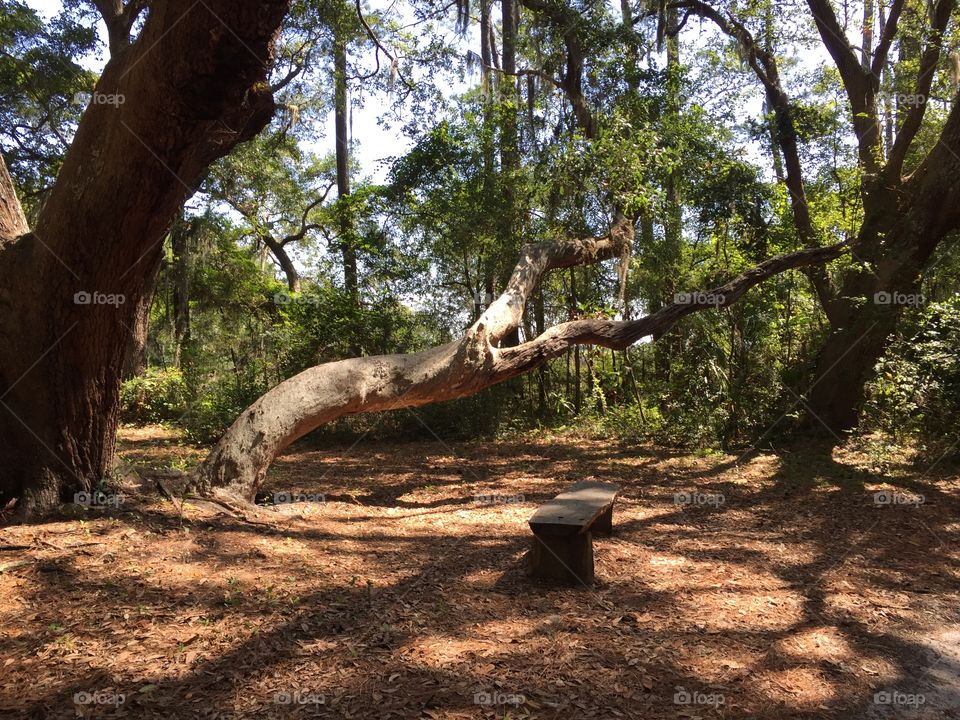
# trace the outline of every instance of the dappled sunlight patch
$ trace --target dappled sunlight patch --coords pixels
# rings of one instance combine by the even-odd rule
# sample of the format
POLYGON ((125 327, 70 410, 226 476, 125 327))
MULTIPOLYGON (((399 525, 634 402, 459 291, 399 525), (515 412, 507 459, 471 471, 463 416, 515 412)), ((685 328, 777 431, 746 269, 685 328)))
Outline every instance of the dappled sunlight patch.
POLYGON ((838 681, 825 676, 823 672, 816 669, 804 667, 796 667, 782 670, 769 670, 751 679, 748 684, 767 696, 768 701, 789 709, 809 711, 814 710, 830 710, 838 695, 838 681))
POLYGON ((788 636, 780 639, 771 646, 768 658, 778 657, 806 662, 824 660, 837 664, 854 659, 855 653, 848 640, 838 628, 829 626, 822 626, 797 629, 788 636))
MULTIPOLYGON (((327 713, 392 707, 401 718, 427 707, 439 718, 479 717, 474 693, 523 693, 526 703, 508 709, 516 717, 630 717, 671 720, 681 717, 785 718, 797 715, 844 719, 880 686, 925 672, 917 650, 951 621, 960 566, 955 505, 945 492, 918 515, 875 508, 819 461, 806 468, 801 456, 765 453, 730 469, 731 456, 692 457, 646 449, 554 440, 530 445, 455 444, 453 454, 438 443, 361 444, 351 450, 299 450, 287 456, 267 491, 326 495, 325 503, 291 502, 280 511, 265 507, 252 523, 197 504, 183 509, 155 496, 133 496, 120 514, 86 513, 80 518, 3 530, 3 542, 31 547, 25 552, 0 554, 0 563, 26 562, 0 574, 1 667, 6 674, 0 704, 25 696, 26 683, 44 683, 46 699, 72 711, 69 695, 87 684, 133 694, 144 688, 170 705, 196 709, 211 704, 250 716, 284 716, 274 694, 296 692, 327 713), (540 503, 586 477, 617 482, 624 490, 613 511, 613 537, 594 537, 597 583, 591 588, 539 585, 526 576, 524 559, 532 539, 527 521, 540 503), (724 493, 723 505, 677 505, 675 493, 724 493), (695 700, 722 692, 725 709, 674 702, 680 686, 695 700), (822 489, 810 485, 814 475, 826 478, 822 489)), ((178 450, 165 443, 154 448, 165 466, 178 450)))
POLYGON ((728 471, 723 473, 723 477, 730 476, 732 481, 743 483, 749 483, 772 477, 781 469, 781 458, 775 453, 755 453, 745 458, 741 457, 737 459, 733 467, 728 471))
MULTIPOLYGON (((432 667, 436 669, 443 669, 449 665, 470 660, 477 655, 494 654, 496 645, 487 640, 480 640, 470 637, 465 638, 447 635, 431 634, 432 635, 414 639, 399 649, 404 655, 413 656, 421 667, 432 667)), ((502 635, 498 637, 497 642, 508 641, 502 635)))
POLYGON ((711 588, 707 588, 682 604, 683 616, 691 619, 693 627, 702 632, 713 635, 726 632, 775 633, 790 631, 804 617, 802 603, 795 598, 780 596, 776 597, 741 594, 732 595, 711 592, 711 588))

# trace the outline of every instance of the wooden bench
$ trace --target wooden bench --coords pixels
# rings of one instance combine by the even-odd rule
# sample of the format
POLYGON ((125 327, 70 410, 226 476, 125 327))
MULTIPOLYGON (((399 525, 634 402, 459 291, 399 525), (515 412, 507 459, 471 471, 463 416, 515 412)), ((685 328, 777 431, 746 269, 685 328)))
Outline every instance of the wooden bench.
POLYGON ((529 562, 533 577, 556 580, 574 584, 591 584, 594 579, 594 563, 592 543, 593 533, 611 535, 613 506, 620 489, 618 485, 594 481, 581 481, 538 508, 528 522, 535 536, 529 562))

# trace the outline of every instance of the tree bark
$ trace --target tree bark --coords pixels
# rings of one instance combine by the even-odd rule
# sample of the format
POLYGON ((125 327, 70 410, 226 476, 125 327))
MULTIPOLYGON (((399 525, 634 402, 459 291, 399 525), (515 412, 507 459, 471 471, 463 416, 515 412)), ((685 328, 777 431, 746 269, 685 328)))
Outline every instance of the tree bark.
POLYGON ((115 99, 116 103, 93 103, 86 109, 33 232, 5 238, 0 253, 0 434, 0 499, 16 498, 21 519, 40 514, 110 476, 119 408, 119 381, 131 326, 145 295, 168 227, 209 164, 261 130, 273 115, 274 105, 266 80, 277 30, 288 9, 287 0, 266 0, 253 5, 217 0, 155 0, 135 42, 108 60, 95 92, 115 99))
POLYGON ((905 306, 903 302, 877 302, 878 293, 890 298, 915 296, 919 302, 920 280, 933 252, 942 241, 960 228, 960 109, 955 102, 938 144, 926 159, 902 185, 889 193, 881 208, 866 215, 857 240, 851 247, 862 264, 860 271, 848 271, 839 293, 841 297, 832 332, 819 354, 809 406, 814 419, 836 433, 856 427, 865 384, 883 351, 905 306))
POLYGON ((191 238, 196 228, 196 220, 187 223, 182 217, 171 232, 171 240, 173 259, 173 285, 174 347, 174 367, 181 368, 183 346, 189 341, 191 324, 190 320, 191 238))
MULTIPOLYGON (((285 275, 290 292, 297 293, 301 292, 301 282, 298 270, 287 252, 284 243, 276 241, 270 234, 265 234, 260 237, 264 244, 268 247, 275 258, 280 265, 285 275)), ((355 280, 355 273, 353 277, 355 280)))
POLYGON ((553 327, 534 339, 514 347, 499 347, 500 341, 522 321, 526 302, 547 271, 619 257, 624 245, 633 242, 633 224, 621 216, 604 237, 527 245, 503 294, 488 307, 460 341, 412 354, 356 358, 315 366, 277 385, 244 411, 223 436, 191 478, 196 491, 251 501, 278 453, 311 430, 344 415, 417 406, 467 396, 479 390, 530 371, 574 346, 595 345, 622 350, 646 335, 658 339, 683 316, 711 307, 727 305, 739 299, 748 289, 785 270, 835 258, 843 251, 842 245, 811 249, 771 259, 712 291, 712 298, 686 304, 668 304, 657 312, 637 320, 615 321, 604 319, 573 320, 553 327))
MULTIPOLYGON (((149 337, 149 327, 150 315, 160 269, 162 263, 159 257, 148 278, 145 291, 139 300, 135 309, 133 326, 127 328, 130 332, 121 376, 122 380, 128 380, 137 376, 144 372, 147 364, 147 345, 149 337)), ((179 347, 176 355, 179 356, 179 347)))
POLYGON ((9 241, 13 240, 29 231, 28 224, 3 157, 0 154, 0 248, 9 241))
POLYGON ((339 205, 339 242, 343 262, 344 286, 354 305, 359 303, 357 254, 354 238, 354 226, 347 199, 350 193, 350 163, 348 126, 349 102, 347 82, 347 54, 346 41, 338 36, 334 43, 335 109, 335 133, 337 182, 339 205))

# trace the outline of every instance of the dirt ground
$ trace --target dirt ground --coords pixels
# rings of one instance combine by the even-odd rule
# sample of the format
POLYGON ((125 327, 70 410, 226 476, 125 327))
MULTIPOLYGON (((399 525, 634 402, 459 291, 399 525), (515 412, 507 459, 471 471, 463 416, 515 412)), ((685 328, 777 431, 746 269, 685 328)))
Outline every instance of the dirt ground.
MULTIPOLYGON (((490 443, 360 443, 319 449, 298 445, 274 464, 266 491, 307 496, 264 509, 253 522, 206 504, 167 500, 131 471, 122 498, 106 495, 104 508, 73 507, 63 518, 35 526, 0 526, 0 717, 267 718, 837 718, 960 718, 960 478, 896 466, 875 474, 861 456, 816 447, 704 457, 647 447, 566 438, 490 443), (526 521, 538 505, 576 481, 588 478, 618 482, 624 490, 614 510, 614 536, 594 539, 597 581, 592 588, 545 586, 526 577, 524 558, 532 539, 526 521)), ((140 475, 187 467, 202 455, 162 428, 124 429, 120 455, 140 475)))

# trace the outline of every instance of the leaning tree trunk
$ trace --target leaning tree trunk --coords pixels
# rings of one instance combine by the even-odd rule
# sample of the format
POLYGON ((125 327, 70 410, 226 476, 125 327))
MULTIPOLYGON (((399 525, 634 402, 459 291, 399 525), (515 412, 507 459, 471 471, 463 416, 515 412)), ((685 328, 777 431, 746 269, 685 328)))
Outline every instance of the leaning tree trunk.
POLYGON ((271 252, 283 271, 288 284, 288 288, 291 293, 300 293, 301 289, 301 281, 298 269, 287 252, 284 243, 278 241, 268 234, 264 233, 261 238, 265 245, 271 252))
MULTIPOLYGON (((26 223, 3 221, 0 242, 0 486, 0 499, 19 498, 18 513, 23 519, 43 512, 110 475, 119 405, 119 380, 131 326, 159 256, 167 228, 209 164, 241 141, 252 137, 270 120, 275 106, 266 79, 276 32, 289 7, 286 0, 240 3, 223 0, 156 0, 134 44, 120 45, 104 69, 33 232, 23 232, 26 223)), ((13 204, 4 196, 0 215, 6 216, 13 204)))
POLYGON ((321 425, 344 415, 417 406, 462 397, 536 368, 575 345, 589 344, 622 350, 646 335, 658 338, 679 319, 698 310, 734 303, 750 288, 779 272, 838 257, 843 246, 811 249, 771 259, 705 295, 702 303, 670 304, 642 319, 627 321, 600 319, 573 320, 550 328, 535 339, 512 348, 502 342, 522 320, 527 300, 547 270, 601 261, 619 255, 634 238, 631 222, 620 217, 607 236, 525 246, 514 272, 504 292, 469 329, 462 340, 417 353, 349 359, 313 367, 277 385, 240 414, 194 474, 192 483, 198 492, 251 501, 276 455, 297 439, 321 425))

